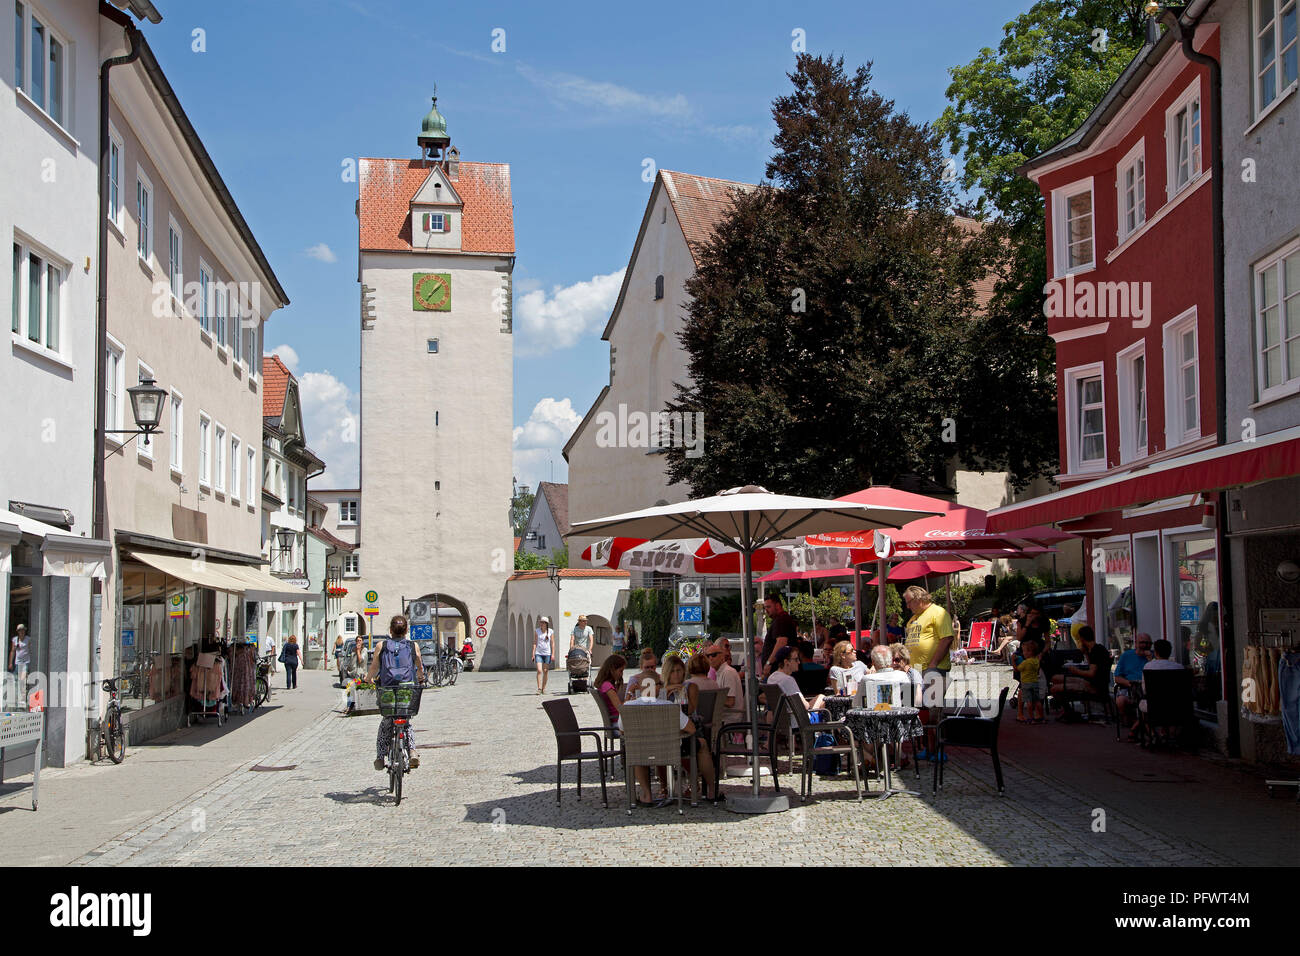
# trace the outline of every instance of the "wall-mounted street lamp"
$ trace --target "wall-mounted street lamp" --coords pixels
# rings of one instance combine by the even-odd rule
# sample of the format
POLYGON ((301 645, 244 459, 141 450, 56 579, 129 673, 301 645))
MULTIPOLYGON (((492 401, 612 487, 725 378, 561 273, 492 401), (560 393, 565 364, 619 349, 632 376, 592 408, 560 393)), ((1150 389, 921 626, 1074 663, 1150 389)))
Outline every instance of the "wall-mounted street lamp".
POLYGON ((558 566, 552 563, 548 565, 546 569, 548 578, 555 586, 558 592, 561 587, 561 583, 558 566))
POLYGON ((105 434, 129 434, 133 437, 144 435, 144 444, 148 444, 150 435, 158 430, 167 391, 157 385, 152 377, 146 377, 135 386, 127 389, 133 416, 136 425, 135 429, 117 430, 106 430, 105 434))

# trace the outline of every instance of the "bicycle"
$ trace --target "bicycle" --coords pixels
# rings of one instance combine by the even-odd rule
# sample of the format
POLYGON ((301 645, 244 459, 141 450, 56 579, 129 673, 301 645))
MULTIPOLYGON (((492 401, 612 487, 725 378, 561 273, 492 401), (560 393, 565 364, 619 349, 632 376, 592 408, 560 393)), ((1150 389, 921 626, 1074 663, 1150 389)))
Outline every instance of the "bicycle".
POLYGON ((125 729, 122 721, 120 707, 118 703, 118 686, 125 678, 118 677, 102 680, 102 687, 110 695, 104 718, 99 723, 99 737, 97 743, 96 759, 105 751, 114 764, 121 764, 124 759, 126 747, 125 729))
POLYGON ((411 749, 406 735, 410 722, 409 718, 418 714, 423 685, 417 682, 409 682, 386 687, 377 687, 377 700, 381 717, 392 717, 392 735, 386 762, 389 775, 389 792, 394 794, 395 805, 401 805, 403 778, 411 770, 411 749))
POLYGON ((268 701, 271 695, 270 671, 272 656, 266 655, 257 661, 257 672, 255 680, 255 687, 254 708, 260 707, 264 703, 268 701))

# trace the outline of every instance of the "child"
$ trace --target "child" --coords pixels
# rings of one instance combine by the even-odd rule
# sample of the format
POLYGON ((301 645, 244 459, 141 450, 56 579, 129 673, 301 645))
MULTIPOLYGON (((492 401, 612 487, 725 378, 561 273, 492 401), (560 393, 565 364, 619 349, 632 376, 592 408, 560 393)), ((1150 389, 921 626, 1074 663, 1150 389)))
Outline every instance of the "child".
POLYGON ((1037 639, 1031 638, 1024 641, 1022 646, 1023 658, 1016 666, 1017 676, 1021 684, 1018 702, 1018 722, 1043 723, 1043 696, 1040 680, 1041 656, 1042 649, 1037 639), (1028 710, 1030 719, 1026 721, 1025 714, 1028 710))

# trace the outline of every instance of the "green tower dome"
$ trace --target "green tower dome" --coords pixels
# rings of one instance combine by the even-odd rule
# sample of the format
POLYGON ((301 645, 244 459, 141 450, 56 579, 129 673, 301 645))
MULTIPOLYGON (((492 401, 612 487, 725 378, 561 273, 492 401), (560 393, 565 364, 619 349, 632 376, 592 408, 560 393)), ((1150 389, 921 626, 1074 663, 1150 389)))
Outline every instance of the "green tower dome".
POLYGON ((446 120, 437 108, 436 87, 435 94, 432 98, 432 106, 430 110, 422 120, 420 134, 417 141, 422 148, 445 148, 450 142, 447 130, 446 120))

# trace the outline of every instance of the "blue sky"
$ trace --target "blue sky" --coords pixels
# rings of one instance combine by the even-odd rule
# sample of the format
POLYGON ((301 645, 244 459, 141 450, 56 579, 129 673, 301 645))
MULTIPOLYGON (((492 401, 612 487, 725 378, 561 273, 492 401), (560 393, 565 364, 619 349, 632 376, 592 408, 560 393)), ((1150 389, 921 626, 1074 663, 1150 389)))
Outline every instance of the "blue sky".
POLYGON ((358 289, 356 279, 356 183, 343 181, 343 163, 354 156, 415 156, 415 138, 435 83, 450 134, 463 159, 511 164, 516 227, 514 420, 516 476, 524 483, 568 477, 560 448, 607 380, 608 345, 600 340, 651 189, 641 176, 647 157, 659 167, 742 181, 760 180, 771 147, 770 101, 787 90, 794 30, 803 30, 809 52, 842 54, 848 66, 874 60, 875 87, 915 118, 931 122, 943 109, 949 69, 1001 40, 1003 24, 1030 5, 1030 0, 932 0, 928 3, 589 3, 446 4, 411 0, 234 0, 204 3, 157 0, 164 23, 144 26, 147 38, 293 302, 267 324, 266 349, 279 348, 302 382, 308 440, 329 465, 321 487, 355 483, 357 445, 343 442, 342 420, 357 411, 358 289), (504 52, 493 52, 494 30, 504 30, 504 52))

